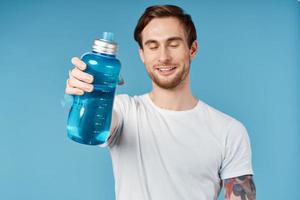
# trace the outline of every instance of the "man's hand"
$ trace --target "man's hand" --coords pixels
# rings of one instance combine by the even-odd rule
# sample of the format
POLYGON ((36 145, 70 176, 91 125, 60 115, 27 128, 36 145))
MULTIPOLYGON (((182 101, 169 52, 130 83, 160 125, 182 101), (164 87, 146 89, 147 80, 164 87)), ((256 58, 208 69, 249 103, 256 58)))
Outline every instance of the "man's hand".
POLYGON ((69 71, 69 78, 67 79, 65 91, 66 94, 75 95, 83 95, 85 91, 86 92, 90 92, 93 91, 93 85, 91 84, 93 81, 93 76, 89 74, 84 72, 84 71, 86 68, 87 67, 85 63, 77 57, 73 57, 71 60, 71 61, 74 66, 74 68, 73 69, 69 71))
MULTIPOLYGON (((83 95, 85 91, 86 92, 91 92, 93 91, 93 87, 92 83, 94 79, 94 77, 90 74, 84 72, 85 68, 87 67, 85 63, 77 57, 72 57, 71 61, 74 66, 74 68, 73 69, 69 71, 69 77, 67 80, 66 84, 65 93, 71 95, 83 95)), ((118 84, 123 86, 124 82, 123 78, 120 78, 120 79, 118 84)))
POLYGON ((252 177, 252 175, 243 175, 245 176, 241 176, 233 178, 226 179, 224 182, 225 194, 225 200, 256 200, 256 190, 252 177))

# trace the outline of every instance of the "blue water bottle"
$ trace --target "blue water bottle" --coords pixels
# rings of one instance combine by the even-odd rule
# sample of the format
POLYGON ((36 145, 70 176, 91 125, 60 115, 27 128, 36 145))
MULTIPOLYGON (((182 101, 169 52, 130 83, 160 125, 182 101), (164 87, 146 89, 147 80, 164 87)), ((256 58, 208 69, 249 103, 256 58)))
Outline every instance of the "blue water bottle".
POLYGON ((90 145, 96 145, 104 143, 107 139, 109 135, 110 126, 111 122, 113 105, 116 87, 118 83, 121 66, 120 62, 116 57, 117 45, 114 41, 113 37, 114 37, 113 33, 108 32, 104 32, 102 39, 95 39, 92 52, 85 53, 81 56, 82 61, 86 63, 87 67, 86 72, 94 76, 94 81, 93 83, 94 89, 91 93, 87 92, 80 96, 74 96, 73 103, 68 116, 67 129, 68 137, 77 142, 90 145))

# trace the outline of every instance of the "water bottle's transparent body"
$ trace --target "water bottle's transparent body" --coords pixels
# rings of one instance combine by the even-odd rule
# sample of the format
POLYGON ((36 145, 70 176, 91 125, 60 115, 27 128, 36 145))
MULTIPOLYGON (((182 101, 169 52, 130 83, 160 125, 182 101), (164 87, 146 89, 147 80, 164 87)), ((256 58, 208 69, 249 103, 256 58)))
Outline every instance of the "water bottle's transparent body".
POLYGON ((120 60, 116 59, 115 54, 109 53, 92 51, 94 52, 86 53, 81 58, 87 65, 86 72, 94 76, 94 80, 93 85, 95 89, 91 92, 86 92, 81 96, 74 96, 73 104, 69 113, 67 127, 68 137, 77 142, 90 145, 96 145, 104 143, 108 139, 112 115, 112 111, 116 87, 118 83, 121 66, 120 60))

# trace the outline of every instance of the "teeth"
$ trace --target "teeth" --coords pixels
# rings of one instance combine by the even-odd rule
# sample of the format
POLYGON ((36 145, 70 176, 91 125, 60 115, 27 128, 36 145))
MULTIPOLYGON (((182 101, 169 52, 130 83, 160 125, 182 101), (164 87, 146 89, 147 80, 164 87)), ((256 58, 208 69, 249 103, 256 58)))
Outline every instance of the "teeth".
POLYGON ((173 68, 167 68, 163 69, 159 69, 162 71, 168 71, 172 69, 173 68))
POLYGON ((170 68, 159 68, 160 71, 169 71, 175 68, 172 67, 170 68))

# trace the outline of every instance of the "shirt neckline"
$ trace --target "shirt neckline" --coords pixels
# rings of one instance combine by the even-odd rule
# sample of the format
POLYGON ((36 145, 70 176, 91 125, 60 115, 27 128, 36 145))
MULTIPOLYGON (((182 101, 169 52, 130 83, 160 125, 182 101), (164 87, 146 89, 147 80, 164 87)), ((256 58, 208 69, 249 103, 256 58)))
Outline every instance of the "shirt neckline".
POLYGON ((169 114, 186 114, 194 112, 199 108, 200 108, 201 101, 198 98, 198 101, 196 105, 192 108, 187 110, 183 110, 179 111, 173 110, 162 108, 156 105, 152 100, 149 95, 149 93, 147 93, 143 95, 145 98, 153 108, 161 112, 169 114))

